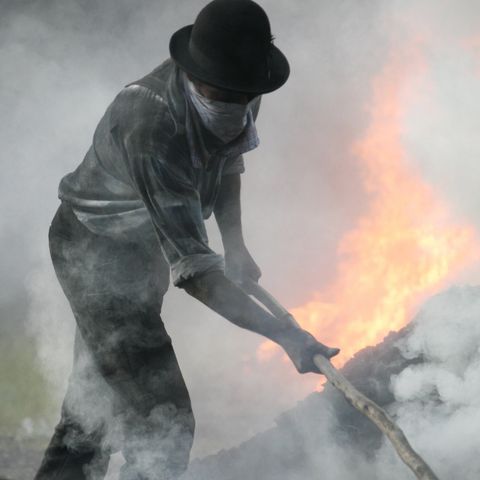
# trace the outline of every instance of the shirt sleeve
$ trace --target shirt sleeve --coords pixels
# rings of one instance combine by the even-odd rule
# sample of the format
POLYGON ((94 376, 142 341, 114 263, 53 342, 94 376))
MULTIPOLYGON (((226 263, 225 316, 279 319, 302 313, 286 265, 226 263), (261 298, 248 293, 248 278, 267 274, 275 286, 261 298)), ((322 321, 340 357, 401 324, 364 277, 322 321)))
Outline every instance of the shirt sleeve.
POLYGON ((222 174, 223 176, 227 175, 236 174, 241 174, 245 172, 245 168, 243 155, 239 155, 238 157, 233 157, 232 159, 228 159, 224 167, 222 174))
POLYGON ((207 235, 203 219, 199 194, 182 170, 166 162, 166 154, 169 149, 168 138, 162 139, 161 131, 156 131, 149 125, 136 129, 124 138, 124 143, 132 184, 145 203, 165 256, 171 268, 172 280, 175 286, 179 286, 186 279, 214 270, 224 270, 224 259, 209 248, 207 235))

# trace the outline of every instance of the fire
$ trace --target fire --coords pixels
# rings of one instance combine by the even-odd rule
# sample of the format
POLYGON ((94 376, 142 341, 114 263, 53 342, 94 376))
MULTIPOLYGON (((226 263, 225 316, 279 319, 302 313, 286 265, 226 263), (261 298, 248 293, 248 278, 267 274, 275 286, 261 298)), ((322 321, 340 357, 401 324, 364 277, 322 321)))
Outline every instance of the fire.
MULTIPOLYGON (((391 331, 398 330, 407 323, 418 304, 448 282, 466 266, 479 259, 480 249, 472 226, 453 223, 448 207, 435 191, 426 184, 415 170, 402 143, 402 126, 410 103, 415 100, 414 95, 406 95, 412 86, 412 79, 424 78, 428 68, 422 58, 418 44, 412 44, 409 49, 394 53, 372 84, 372 97, 369 108, 370 123, 363 136, 352 148, 363 168, 363 179, 370 202, 368 211, 359 219, 355 228, 342 239, 338 250, 339 264, 336 278, 326 291, 314 293, 311 302, 290 310, 298 322, 323 342, 343 349, 335 363, 340 366, 361 348, 378 343, 391 331)), ((264 342, 257 353, 260 360, 266 360, 279 351, 272 343, 264 342)))

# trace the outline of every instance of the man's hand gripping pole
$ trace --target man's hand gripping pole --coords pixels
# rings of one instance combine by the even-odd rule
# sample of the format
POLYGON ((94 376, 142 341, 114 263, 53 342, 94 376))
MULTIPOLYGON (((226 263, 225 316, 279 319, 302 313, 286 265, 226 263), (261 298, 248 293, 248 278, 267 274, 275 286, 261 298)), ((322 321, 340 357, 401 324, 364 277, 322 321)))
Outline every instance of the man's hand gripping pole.
MULTIPOLYGON (((428 465, 411 446, 403 432, 388 414, 379 406, 356 389, 331 363, 326 357, 316 354, 313 359, 314 363, 331 384, 341 392, 349 403, 357 410, 372 421, 389 439, 401 459, 412 471, 418 480, 439 480, 435 474, 428 465)), ((255 298, 269 310, 281 322, 296 322, 289 312, 268 292, 256 282, 250 281, 242 286, 247 293, 255 298)))

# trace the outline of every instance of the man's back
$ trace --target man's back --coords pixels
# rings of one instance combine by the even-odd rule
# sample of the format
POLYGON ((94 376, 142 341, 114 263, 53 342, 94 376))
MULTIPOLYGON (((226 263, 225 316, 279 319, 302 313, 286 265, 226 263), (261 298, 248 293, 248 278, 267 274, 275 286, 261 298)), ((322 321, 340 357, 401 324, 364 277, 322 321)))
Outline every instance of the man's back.
POLYGON ((154 146, 154 132, 163 132, 162 143, 166 146, 172 137, 173 120, 166 102, 166 80, 175 72, 175 66, 171 61, 167 61, 149 75, 157 79, 157 93, 147 88, 136 85, 127 86, 119 93, 107 109, 95 131, 92 144, 83 161, 76 170, 63 178, 59 186, 59 198, 71 205, 78 219, 93 232, 104 235, 116 235, 123 232, 133 236, 135 230, 147 227, 151 228, 148 212, 131 177, 132 166, 128 164, 130 159, 125 149, 124 140, 134 134, 142 136, 145 150, 152 150, 158 146, 159 136, 154 146), (160 87, 163 87, 164 95, 160 95, 160 87))
MULTIPOLYGON (((76 170, 63 178, 59 187, 59 197, 70 204, 80 221, 95 233, 106 235, 143 235, 150 226, 150 215, 144 201, 146 191, 151 177, 160 176, 159 165, 169 172, 170 187, 175 190, 175 183, 187 185, 198 193, 203 218, 208 218, 212 213, 222 174, 243 173, 244 168, 241 154, 258 145, 258 139, 246 147, 241 138, 228 147, 221 144, 199 125, 199 119, 186 98, 183 74, 170 58, 148 75, 124 88, 108 108, 95 131, 93 142, 83 161, 76 170), (148 170, 138 173, 138 165, 144 163, 148 170), (141 162, 140 157, 151 156, 150 162, 141 162)), ((252 125, 258 115, 260 96, 253 103, 252 125)))

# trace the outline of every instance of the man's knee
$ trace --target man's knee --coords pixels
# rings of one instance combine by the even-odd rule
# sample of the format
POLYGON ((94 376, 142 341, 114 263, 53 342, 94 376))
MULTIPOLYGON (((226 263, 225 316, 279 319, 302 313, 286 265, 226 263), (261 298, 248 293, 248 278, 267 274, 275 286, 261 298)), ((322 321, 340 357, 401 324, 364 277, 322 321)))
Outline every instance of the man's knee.
POLYGON ((123 468, 121 478, 123 480, 140 479, 144 480, 157 479, 173 479, 179 477, 187 468, 194 436, 195 422, 192 410, 188 408, 179 409, 172 404, 156 406, 143 421, 130 417, 130 427, 125 433, 125 442, 122 450, 126 463, 123 468))

